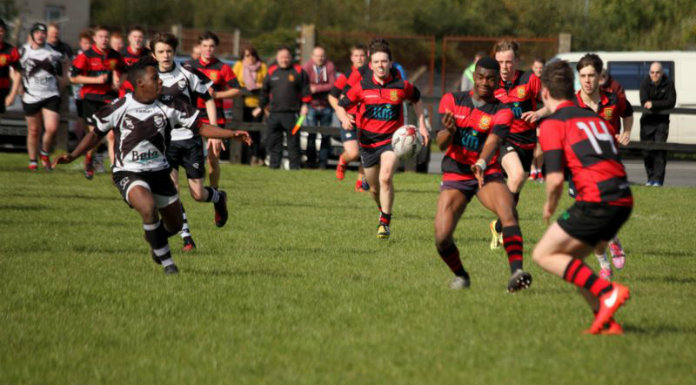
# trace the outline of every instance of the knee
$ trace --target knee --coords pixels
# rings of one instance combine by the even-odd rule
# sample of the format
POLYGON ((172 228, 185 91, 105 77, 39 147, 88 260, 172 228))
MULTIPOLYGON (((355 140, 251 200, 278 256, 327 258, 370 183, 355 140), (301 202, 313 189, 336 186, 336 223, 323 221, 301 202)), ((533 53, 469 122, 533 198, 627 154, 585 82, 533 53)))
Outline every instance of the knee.
POLYGON ((511 174, 508 174, 508 182, 512 193, 518 192, 525 180, 524 171, 520 169, 520 172, 516 172, 511 174))
POLYGON ((545 255, 539 246, 537 245, 533 250, 532 254, 532 258, 535 263, 542 266, 545 255))
POLYGON ((379 182, 382 187, 391 187, 392 183, 392 177, 389 175, 380 175, 379 178, 379 182))
POLYGON ((193 199, 199 202, 201 202, 205 201, 204 194, 205 196, 204 191, 203 189, 191 189, 190 191, 193 199))
POLYGON ((443 251, 450 247, 454 243, 450 233, 441 230, 436 227, 435 232, 435 246, 438 251, 443 251))
POLYGON ((357 160, 359 156, 359 151, 355 149, 349 149, 344 152, 344 160, 346 160, 348 162, 357 160))

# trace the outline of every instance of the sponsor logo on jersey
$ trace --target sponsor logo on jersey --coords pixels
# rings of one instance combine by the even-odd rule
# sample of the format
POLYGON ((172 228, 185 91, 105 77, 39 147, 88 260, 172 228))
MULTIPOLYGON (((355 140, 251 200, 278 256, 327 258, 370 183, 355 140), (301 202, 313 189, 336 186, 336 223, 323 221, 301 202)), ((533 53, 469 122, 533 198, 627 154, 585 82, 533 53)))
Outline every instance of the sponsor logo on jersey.
POLYGON ((148 150, 147 152, 143 152, 133 151, 131 153, 132 161, 142 163, 146 163, 160 157, 160 155, 159 151, 155 150, 148 150))
POLYGON ((131 130, 135 129, 134 128, 134 124, 131 118, 127 116, 126 116, 123 121, 123 125, 126 129, 131 130))
POLYGON ((158 129, 163 129, 165 126, 165 122, 164 117, 163 117, 160 115, 156 115, 152 118, 154 119, 155 127, 158 129))
POLYGON ((125 190, 127 186, 130 182, 130 178, 128 177, 124 177, 119 183, 120 186, 122 190, 125 190))
POLYGON ((288 78, 289 82, 294 82, 295 78, 293 74, 289 74, 288 78))
POLYGON ((483 129, 488 129, 490 126, 491 121, 491 117, 486 115, 484 116, 482 116, 480 121, 479 123, 479 127, 483 129))
POLYGON ((394 121, 398 119, 400 110, 399 106, 393 106, 390 104, 381 104, 377 105, 366 105, 365 115, 368 119, 372 119, 384 121, 394 121))
POLYGON ((216 82, 218 79, 218 71, 210 71, 209 74, 209 78, 214 82, 216 82))
POLYGON ((479 132, 473 129, 469 129, 465 131, 463 129, 461 132, 461 140, 460 142, 461 146, 467 150, 476 151, 478 150, 480 145, 481 139, 479 136, 479 132))
POLYGON ((526 90, 523 86, 519 86, 521 87, 518 87, 516 92, 519 99, 524 99, 526 95, 526 90))
POLYGON ((613 107, 606 107, 603 112, 603 114, 605 118, 605 120, 611 120, 613 116, 613 107))
POLYGON ((177 85, 180 90, 184 90, 186 87, 186 80, 182 78, 177 83, 177 85))
POLYGON ((523 113, 523 110, 521 106, 520 107, 520 102, 515 102, 510 105, 510 107, 511 109, 515 118, 516 119, 520 119, 523 113))
POLYGON ((390 100, 395 102, 398 101, 398 94, 397 90, 391 90, 390 93, 390 100))
POLYGON ((115 70, 117 66, 117 61, 116 59, 112 59, 108 61, 107 65, 110 70, 115 70))
POLYGON ((0 55, 0 64, 1 66, 5 66, 7 63, 7 55, 0 55))

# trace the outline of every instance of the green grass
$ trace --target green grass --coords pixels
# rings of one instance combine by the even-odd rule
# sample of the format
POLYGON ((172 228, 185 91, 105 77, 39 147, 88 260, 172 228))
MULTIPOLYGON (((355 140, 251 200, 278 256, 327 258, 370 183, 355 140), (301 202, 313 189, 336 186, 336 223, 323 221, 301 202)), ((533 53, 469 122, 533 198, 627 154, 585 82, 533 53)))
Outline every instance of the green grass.
POLYGON ((394 181, 397 189, 391 240, 375 239, 377 213, 369 197, 352 191, 354 172, 338 183, 331 172, 309 171, 291 172, 223 165, 222 187, 228 191, 232 215, 225 229, 214 227, 212 205, 192 202, 188 193, 182 195, 199 249, 193 254, 182 255, 178 236, 170 240, 181 275, 167 278, 150 259, 137 214, 125 205, 107 175, 99 173, 91 183, 83 178, 76 163, 50 173, 27 173, 24 155, 0 154, 0 384, 472 384, 696 384, 696 266, 693 231, 696 226, 696 189, 635 187, 636 209, 620 234, 628 255, 626 268, 615 277, 632 288, 632 300, 617 314, 627 333, 620 337, 580 335, 591 323, 592 315, 572 286, 542 271, 530 261, 531 249, 544 231, 541 215, 544 193, 541 184, 526 185, 520 205, 528 268, 535 277, 532 289, 512 296, 505 291, 509 271, 503 252, 488 251, 488 222, 493 216, 474 201, 460 223, 455 237, 473 281, 470 291, 449 291, 450 274, 435 252, 432 225, 440 178, 432 175, 398 174, 394 181))

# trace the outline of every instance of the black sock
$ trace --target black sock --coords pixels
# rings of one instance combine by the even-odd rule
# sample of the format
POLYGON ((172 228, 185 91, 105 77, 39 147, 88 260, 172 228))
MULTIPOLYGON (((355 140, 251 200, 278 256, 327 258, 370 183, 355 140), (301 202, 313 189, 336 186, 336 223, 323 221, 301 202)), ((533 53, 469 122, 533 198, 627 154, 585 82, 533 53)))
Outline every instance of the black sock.
POLYGON ((459 251, 454 242, 447 247, 443 251, 438 248, 438 252, 441 258, 448 266, 452 272, 456 275, 464 278, 469 280, 469 275, 463 267, 459 253, 459 251))
POLYGON ((205 188, 208 193, 208 197, 205 201, 210 202, 217 203, 219 200, 219 193, 217 189, 212 187, 205 187, 205 188))
POLYGON ((145 231, 145 238, 149 244, 157 259, 161 262, 168 260, 171 260, 171 256, 167 238, 168 238, 167 231, 166 231, 162 222, 158 221, 157 223, 151 224, 142 224, 145 231))
POLYGON ((387 214, 383 212, 380 211, 380 224, 383 224, 388 226, 390 223, 391 218, 391 214, 387 214))

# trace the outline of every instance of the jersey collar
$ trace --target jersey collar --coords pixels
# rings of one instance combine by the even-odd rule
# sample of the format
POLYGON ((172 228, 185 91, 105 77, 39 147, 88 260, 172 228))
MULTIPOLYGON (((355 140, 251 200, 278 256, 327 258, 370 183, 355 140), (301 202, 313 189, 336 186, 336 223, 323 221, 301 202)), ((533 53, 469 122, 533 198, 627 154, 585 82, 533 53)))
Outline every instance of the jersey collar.
POLYGON ((202 57, 200 57, 199 60, 199 64, 204 67, 207 67, 212 65, 218 62, 219 61, 216 57, 212 57, 210 61, 211 62, 206 63, 204 62, 202 57))
POLYGON ((93 44, 92 47, 93 50, 98 54, 103 56, 104 55, 105 55, 109 48, 107 47, 108 48, 104 51, 102 51, 95 45, 97 44, 93 44))
MULTIPOLYGON (((606 106, 609 102, 609 100, 605 92, 601 90, 601 87, 599 91, 600 97, 600 102, 599 100, 598 111, 602 106, 606 106)), ((582 98, 581 94, 582 90, 578 90, 576 94, 577 104, 579 107, 587 109, 591 109, 590 107, 585 104, 582 98)))
POLYGON ((557 107, 556 111, 560 111, 559 110, 564 108, 571 107, 575 106, 575 102, 574 104, 573 101, 567 100, 562 102, 561 102, 557 107))

